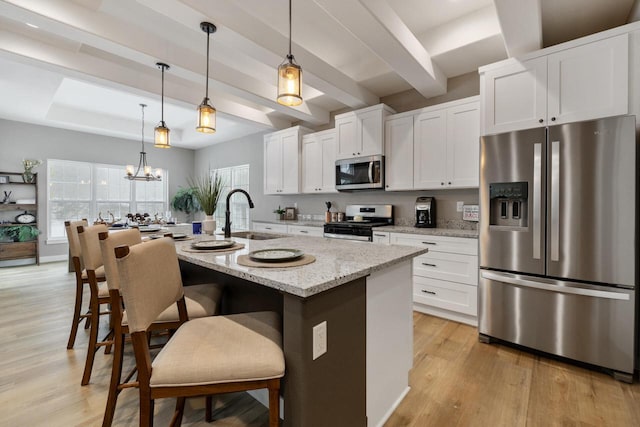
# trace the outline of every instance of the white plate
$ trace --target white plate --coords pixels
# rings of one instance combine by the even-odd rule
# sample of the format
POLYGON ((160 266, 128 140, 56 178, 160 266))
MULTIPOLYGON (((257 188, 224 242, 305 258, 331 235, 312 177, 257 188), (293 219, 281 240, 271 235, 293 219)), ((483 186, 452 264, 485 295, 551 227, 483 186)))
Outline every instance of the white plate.
POLYGON ((249 258, 255 261, 264 262, 282 262, 291 261, 299 258, 303 256, 305 252, 295 249, 291 249, 276 248, 272 249, 264 249, 251 252, 248 254, 249 258))
POLYGON ((140 232, 156 232, 161 230, 161 227, 157 226, 139 226, 138 228, 140 232))
POLYGON ((191 247, 195 249, 206 250, 211 250, 228 248, 234 245, 236 242, 232 240, 204 240, 202 241, 191 243, 191 247))

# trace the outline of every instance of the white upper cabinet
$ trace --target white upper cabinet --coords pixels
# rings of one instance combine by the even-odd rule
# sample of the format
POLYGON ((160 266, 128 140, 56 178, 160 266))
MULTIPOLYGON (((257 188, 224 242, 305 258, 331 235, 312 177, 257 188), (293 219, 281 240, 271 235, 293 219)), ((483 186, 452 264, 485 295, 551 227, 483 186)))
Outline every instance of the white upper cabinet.
POLYGON ((337 159, 342 159, 373 155, 380 155, 384 153, 384 122, 386 117, 395 111, 384 104, 374 106, 359 110, 338 115, 335 118, 335 126, 337 142, 337 159))
POLYGON ((390 191, 406 190, 464 188, 477 187, 479 180, 479 151, 480 119, 479 102, 477 96, 388 117, 385 124, 386 185, 385 189, 390 191))
POLYGON ((301 140, 303 135, 309 133, 311 130, 298 126, 269 134, 264 136, 264 194, 294 194, 300 192, 300 174, 301 140))
POLYGON ((446 129, 447 123, 447 115, 446 110, 438 110, 432 111, 424 112, 415 117, 414 146, 414 150, 415 154, 413 167, 414 173, 414 189, 428 189, 441 188, 445 185, 447 171, 446 173, 447 135, 446 129))
POLYGON ((302 142, 302 193, 317 193, 338 192, 335 188, 336 133, 335 129, 330 129, 325 131, 308 134, 303 137, 302 142))
POLYGON ((414 182, 414 169, 413 165, 414 151, 414 118, 411 116, 394 117, 392 116, 387 119, 385 125, 385 152, 386 156, 385 161, 385 190, 408 190, 413 189, 414 182))
POLYGON ((525 60, 510 60, 503 65, 490 66, 480 70, 483 117, 483 134, 491 134, 523 129, 592 119, 628 113, 628 35, 624 34, 574 47, 552 47, 553 53, 525 60))
POLYGON ((479 102, 470 103, 447 109, 447 156, 447 171, 446 175, 448 187, 455 187, 459 188, 479 186, 479 157, 480 119, 479 102))

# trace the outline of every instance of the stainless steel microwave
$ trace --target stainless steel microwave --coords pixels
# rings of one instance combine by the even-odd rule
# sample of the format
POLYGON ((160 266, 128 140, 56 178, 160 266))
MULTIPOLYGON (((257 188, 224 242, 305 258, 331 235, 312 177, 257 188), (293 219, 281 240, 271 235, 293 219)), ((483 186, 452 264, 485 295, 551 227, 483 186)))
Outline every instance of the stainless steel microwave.
POLYGON ((349 190, 384 189, 384 155, 376 155, 371 156, 337 160, 335 165, 336 185, 336 189, 340 191, 349 190))

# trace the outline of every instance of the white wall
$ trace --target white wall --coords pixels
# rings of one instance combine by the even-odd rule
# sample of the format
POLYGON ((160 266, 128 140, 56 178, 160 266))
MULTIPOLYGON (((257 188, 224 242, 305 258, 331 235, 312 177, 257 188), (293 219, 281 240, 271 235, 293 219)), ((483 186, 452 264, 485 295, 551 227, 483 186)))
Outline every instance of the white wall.
MULTIPOLYGON (((23 172, 22 159, 29 158, 42 160, 57 159, 121 165, 138 163, 140 147, 140 141, 129 140, 19 122, 0 119, 0 171, 11 172, 23 172)), ((148 162, 153 166, 169 170, 169 201, 179 186, 186 186, 186 177, 192 172, 194 161, 194 151, 180 148, 162 149, 155 149, 152 144, 147 144, 146 150, 148 162)), ((46 163, 33 170, 38 173, 38 217, 41 234, 39 240, 40 258, 68 254, 67 244, 46 245, 45 241, 47 232, 46 225, 46 163)), ((87 218, 91 221, 96 218, 87 218)))
MULTIPOLYGON (((436 196, 438 219, 442 222, 446 220, 462 220, 462 214, 455 211, 457 201, 462 201, 468 204, 478 204, 478 189, 398 192, 374 191, 327 194, 323 195, 311 194, 285 195, 264 195, 263 188, 263 134, 257 134, 249 137, 225 143, 218 144, 204 149, 196 150, 195 171, 199 171, 250 163, 250 194, 255 205, 251 213, 252 220, 269 220, 274 218, 273 210, 279 206, 290 207, 297 203, 299 214, 313 214, 322 215, 326 209, 324 201, 330 201, 338 210, 343 211, 347 204, 373 203, 388 204, 394 204, 396 218, 403 218, 411 222, 415 214, 414 206, 417 196, 436 196)), ((240 194, 232 197, 242 197, 240 194)))

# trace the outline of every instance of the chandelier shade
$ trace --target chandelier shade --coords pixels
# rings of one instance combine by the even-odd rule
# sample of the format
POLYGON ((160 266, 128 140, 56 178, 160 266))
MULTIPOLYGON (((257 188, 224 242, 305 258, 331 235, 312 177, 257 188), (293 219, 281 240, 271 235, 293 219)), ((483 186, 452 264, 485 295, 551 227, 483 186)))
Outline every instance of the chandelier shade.
POLYGON ((301 66, 297 64, 291 50, 291 31, 292 23, 291 0, 289 0, 289 52, 282 64, 278 68, 278 87, 277 102, 282 105, 289 106, 299 106, 303 101, 301 94, 302 78, 302 70, 301 66))
POLYGON ((141 143, 141 148, 137 170, 134 165, 127 165, 125 169, 126 174, 125 178, 129 180, 140 181, 161 181, 162 177, 162 170, 157 168, 154 172, 152 167, 147 164, 146 154, 144 147, 144 108, 148 105, 144 104, 140 104, 142 111, 142 120, 141 143))
POLYGON ((170 66, 164 63, 159 62, 155 65, 161 69, 162 76, 161 97, 161 120, 159 124, 155 128, 155 134, 154 139, 156 148, 170 148, 170 129, 166 125, 164 118, 164 76, 165 70, 169 70, 170 66))
POLYGON ((215 32, 217 28, 214 24, 207 22, 201 22, 200 27, 203 32, 207 33, 207 43, 206 66, 205 96, 202 102, 198 107, 198 120, 196 130, 203 133, 216 133, 216 109, 209 104, 208 90, 209 76, 209 53, 210 35, 215 32))

